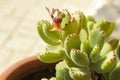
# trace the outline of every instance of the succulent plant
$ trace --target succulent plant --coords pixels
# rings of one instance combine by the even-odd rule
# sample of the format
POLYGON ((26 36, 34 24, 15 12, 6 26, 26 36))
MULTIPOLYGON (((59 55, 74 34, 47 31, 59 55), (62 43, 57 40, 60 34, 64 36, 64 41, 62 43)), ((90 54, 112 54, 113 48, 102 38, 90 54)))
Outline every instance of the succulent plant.
MULTIPOLYGON (((45 53, 38 53, 38 56, 41 61, 47 63, 51 63, 58 62, 58 64, 56 64, 56 76, 51 78, 50 80, 120 80, 120 49, 119 40, 110 38, 110 36, 114 30, 115 26, 115 22, 104 21, 96 22, 94 18, 91 16, 85 16, 82 12, 78 11, 71 13, 70 13, 66 10, 61 11, 57 9, 52 9, 52 11, 51 11, 47 8, 46 8, 48 11, 53 21, 52 23, 45 20, 41 20, 38 24, 38 25, 37 29, 40 36, 47 45, 45 53)), ((45 80, 47 79, 43 79, 41 80, 45 80)))

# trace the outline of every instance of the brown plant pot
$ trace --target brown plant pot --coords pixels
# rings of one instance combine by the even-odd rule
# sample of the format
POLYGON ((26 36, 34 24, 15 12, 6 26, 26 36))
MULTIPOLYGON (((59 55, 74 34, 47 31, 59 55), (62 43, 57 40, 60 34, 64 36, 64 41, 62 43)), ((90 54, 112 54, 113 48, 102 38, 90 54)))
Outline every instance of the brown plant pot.
POLYGON ((39 61, 36 55, 31 57, 30 57, 20 61, 16 63, 11 66, 0 75, 0 80, 20 80, 29 75, 33 73, 47 69, 54 69, 55 65, 55 63, 53 64, 49 64, 41 62, 40 63, 40 59, 39 61))

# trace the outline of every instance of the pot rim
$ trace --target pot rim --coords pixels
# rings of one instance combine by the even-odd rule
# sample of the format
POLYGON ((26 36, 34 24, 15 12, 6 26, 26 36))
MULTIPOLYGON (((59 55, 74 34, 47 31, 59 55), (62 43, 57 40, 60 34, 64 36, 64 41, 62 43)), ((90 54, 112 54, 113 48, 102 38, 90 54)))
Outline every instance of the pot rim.
POLYGON ((31 56, 25 59, 21 60, 10 66, 0 75, 0 80, 19 80, 25 76, 26 76, 34 72, 39 71, 44 69, 53 68, 55 67, 55 63, 51 64, 41 62, 38 58, 37 55, 33 55, 35 56, 31 56))

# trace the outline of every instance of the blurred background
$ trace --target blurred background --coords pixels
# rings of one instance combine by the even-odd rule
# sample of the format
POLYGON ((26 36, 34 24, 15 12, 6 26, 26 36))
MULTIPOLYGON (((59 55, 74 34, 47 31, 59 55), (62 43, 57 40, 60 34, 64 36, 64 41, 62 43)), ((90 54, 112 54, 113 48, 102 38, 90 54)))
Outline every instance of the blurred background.
POLYGON ((102 20, 107 20, 112 21, 114 20, 117 26, 112 36, 113 37, 120 39, 119 32, 120 34, 120 4, 119 6, 120 0, 0 0, 0 74, 9 66, 20 60, 30 56, 35 55, 39 52, 43 52, 46 45, 40 38, 37 32, 37 22, 43 19, 51 20, 51 19, 45 7, 46 6, 51 9, 53 8, 57 8, 61 10, 64 9, 69 9, 67 10, 71 12, 74 11, 79 10, 85 13, 85 15, 91 15, 95 17, 97 21, 102 20))

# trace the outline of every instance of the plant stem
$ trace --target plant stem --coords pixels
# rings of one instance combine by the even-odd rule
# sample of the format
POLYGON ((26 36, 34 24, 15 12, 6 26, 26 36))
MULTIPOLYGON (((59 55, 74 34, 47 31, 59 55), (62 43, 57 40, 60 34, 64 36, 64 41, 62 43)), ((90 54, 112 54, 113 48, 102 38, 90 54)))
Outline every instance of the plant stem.
POLYGON ((95 73, 92 69, 91 71, 91 76, 92 80, 96 80, 95 73))
POLYGON ((89 65, 89 69, 91 73, 91 80, 96 80, 96 75, 95 71, 91 68, 91 65, 89 65))
POLYGON ((96 73, 97 77, 97 80, 105 80, 104 76, 103 75, 103 74, 96 73))

